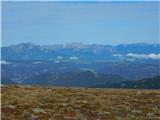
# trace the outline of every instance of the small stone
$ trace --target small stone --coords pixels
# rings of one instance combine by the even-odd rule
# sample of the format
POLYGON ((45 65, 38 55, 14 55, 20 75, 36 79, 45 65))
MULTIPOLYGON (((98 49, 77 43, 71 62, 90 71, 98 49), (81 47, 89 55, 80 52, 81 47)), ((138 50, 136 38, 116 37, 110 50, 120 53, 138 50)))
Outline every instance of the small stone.
POLYGON ((132 110, 132 113, 140 114, 142 111, 138 110, 132 110))
POLYGON ((35 120, 39 118, 37 115, 31 114, 31 120, 35 120))
POLYGON ((99 112, 99 115, 110 115, 110 113, 108 112, 99 112))
POLYGON ((65 107, 69 105, 68 103, 63 103, 62 105, 65 107))
POLYGON ((44 113, 46 112, 42 109, 40 108, 33 108, 32 110, 35 114, 44 113))
POLYGON ((84 100, 81 102, 85 104, 90 103, 88 101, 84 100))
POLYGON ((148 118, 152 118, 153 114, 153 113, 148 112, 147 115, 148 118))
POLYGON ((137 91, 136 95, 139 95, 143 92, 138 91, 137 91))
POLYGON ((3 108, 11 109, 15 109, 15 105, 4 105, 3 108))

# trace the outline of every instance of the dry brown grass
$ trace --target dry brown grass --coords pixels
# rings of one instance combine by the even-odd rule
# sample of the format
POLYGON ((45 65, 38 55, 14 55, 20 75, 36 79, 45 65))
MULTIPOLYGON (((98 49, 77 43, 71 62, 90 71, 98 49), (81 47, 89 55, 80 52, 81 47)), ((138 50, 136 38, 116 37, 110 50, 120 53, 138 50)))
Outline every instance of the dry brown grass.
POLYGON ((2 120, 160 120, 160 90, 146 90, 112 89, 108 89, 74 88, 54 88, 35 86, 6 86, 2 88, 1 93, 2 99, 2 117, 1 115, 2 120))

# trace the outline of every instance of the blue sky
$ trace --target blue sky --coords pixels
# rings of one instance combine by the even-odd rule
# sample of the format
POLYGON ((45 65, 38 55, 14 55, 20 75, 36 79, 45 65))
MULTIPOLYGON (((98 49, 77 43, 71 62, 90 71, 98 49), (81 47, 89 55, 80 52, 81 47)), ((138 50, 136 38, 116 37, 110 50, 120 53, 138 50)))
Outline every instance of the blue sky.
POLYGON ((80 42, 90 44, 94 43, 103 44, 111 44, 134 43, 158 43, 159 36, 158 25, 158 2, 2 2, 2 45, 8 45, 20 43, 25 42, 32 42, 38 44, 56 44, 65 43, 80 42))

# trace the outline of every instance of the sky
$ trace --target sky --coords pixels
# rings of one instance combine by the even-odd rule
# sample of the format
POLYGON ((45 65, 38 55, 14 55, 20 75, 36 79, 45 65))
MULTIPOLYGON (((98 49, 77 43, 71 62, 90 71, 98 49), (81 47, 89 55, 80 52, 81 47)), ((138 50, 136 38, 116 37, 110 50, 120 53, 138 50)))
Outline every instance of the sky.
POLYGON ((3 1, 1 5, 2 7, 2 11, 1 15, 2 19, 2 46, 4 46, 26 42, 30 42, 41 45, 46 44, 60 44, 80 42, 87 44, 119 44, 142 43, 158 43, 159 41, 159 16, 158 2, 36 2, 31 1, 29 2, 5 2, 3 1))

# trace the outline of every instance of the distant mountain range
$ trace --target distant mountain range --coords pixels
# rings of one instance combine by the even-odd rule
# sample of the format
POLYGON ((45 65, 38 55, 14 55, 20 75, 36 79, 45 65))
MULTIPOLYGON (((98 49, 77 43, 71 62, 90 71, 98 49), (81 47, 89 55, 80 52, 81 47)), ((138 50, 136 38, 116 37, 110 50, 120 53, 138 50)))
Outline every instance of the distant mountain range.
POLYGON ((94 72, 88 71, 82 71, 80 72, 70 72, 56 73, 47 73, 39 75, 33 77, 28 80, 23 81, 23 84, 40 85, 60 86, 71 87, 89 87, 95 85, 104 83, 108 82, 109 83, 113 83, 123 81, 125 80, 121 77, 117 75, 105 74, 99 74, 94 72))
POLYGON ((104 45, 92 44, 86 45, 81 43, 77 43, 62 45, 37 45, 30 43, 21 43, 23 44, 13 45, 1 48, 1 74, 2 84, 19 84, 40 85, 44 85, 74 87, 100 87, 137 88, 159 88, 159 77, 155 77, 160 75, 160 44, 141 44, 143 43, 135 44, 125 44, 113 46, 109 45, 104 45))
POLYGON ((99 88, 132 88, 147 89, 160 89, 160 76, 157 76, 153 78, 147 78, 139 80, 129 81, 122 81, 115 83, 107 83, 99 85, 94 86, 92 87, 99 88))
POLYGON ((100 61, 102 62, 96 62, 86 63, 80 62, 82 63, 71 62, 73 61, 65 62, 57 62, 59 63, 52 61, 1 61, 1 75, 13 79, 14 81, 18 81, 20 82, 26 79, 30 79, 30 77, 31 77, 47 73, 63 73, 72 72, 91 71, 96 72, 102 74, 109 74, 118 75, 126 79, 134 80, 149 77, 153 77, 159 75, 160 75, 160 65, 159 61, 132 61, 134 62, 128 61, 106 62, 100 61))
POLYGON ((64 44, 52 45, 41 45, 43 46, 33 44, 31 43, 24 43, 20 44, 4 47, 3 46, 1 50, 2 54, 2 60, 53 60, 58 62, 61 61, 75 61, 79 62, 106 61, 111 61, 128 60, 130 61, 142 59, 150 59, 155 60, 160 59, 160 44, 147 44, 143 43, 131 44, 123 44, 114 46, 108 45, 88 44, 88 45, 80 43, 75 43, 63 45, 64 44))
POLYGON ((19 83, 13 80, 14 79, 5 78, 3 77, 1 83, 5 85, 8 84, 12 84, 29 85, 38 85, 47 86, 72 87, 81 87, 100 88, 127 88, 150 89, 160 89, 160 76, 158 76, 151 78, 146 78, 139 80, 127 80, 121 77, 121 76, 109 74, 100 74, 89 71, 84 71, 82 72, 76 72, 58 73, 48 73, 42 74, 35 76, 28 78, 30 79, 25 79, 23 82, 19 83))

